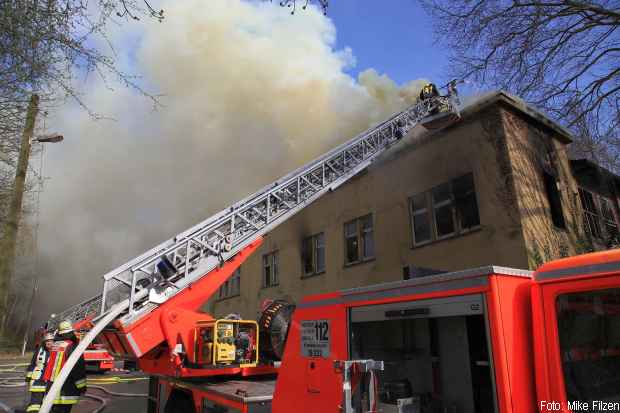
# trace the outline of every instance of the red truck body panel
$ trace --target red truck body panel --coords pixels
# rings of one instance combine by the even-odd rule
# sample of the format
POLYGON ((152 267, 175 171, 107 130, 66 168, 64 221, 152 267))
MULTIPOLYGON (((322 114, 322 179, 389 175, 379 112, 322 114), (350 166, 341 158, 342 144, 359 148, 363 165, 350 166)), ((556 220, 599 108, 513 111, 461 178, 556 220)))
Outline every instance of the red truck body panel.
MULTIPOLYGON (((178 391, 190 393, 198 413, 208 403, 218 404, 246 413, 269 411, 279 413, 294 411, 309 413, 339 413, 343 411, 343 375, 334 362, 353 359, 353 340, 354 319, 365 311, 380 314, 383 309, 401 309, 403 319, 406 311, 424 308, 426 312, 419 317, 429 319, 446 316, 433 312, 447 302, 480 302, 483 308, 471 308, 484 316, 493 384, 494 410, 501 413, 570 412, 563 369, 557 308, 558 296, 569 293, 587 293, 598 290, 617 290, 620 285, 620 249, 554 261, 544 265, 535 273, 492 266, 353 289, 307 297, 299 303, 293 315, 282 362, 273 387, 261 387, 262 407, 258 411, 249 400, 219 391, 214 383, 188 382, 166 373, 158 377, 163 393, 178 391), (325 324, 329 330, 328 342, 315 352, 307 347, 307 335, 315 333, 307 327, 325 324)), ((612 343, 604 349, 605 355, 620 356, 620 347, 612 343)), ((241 388, 245 382, 237 378, 222 382, 241 388)))

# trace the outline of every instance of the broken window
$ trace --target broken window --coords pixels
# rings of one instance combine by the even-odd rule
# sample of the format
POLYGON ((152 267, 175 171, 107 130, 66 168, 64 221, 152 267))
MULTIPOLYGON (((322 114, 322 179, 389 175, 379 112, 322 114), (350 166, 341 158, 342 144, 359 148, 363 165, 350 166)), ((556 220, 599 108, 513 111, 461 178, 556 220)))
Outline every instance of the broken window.
POLYGON ((263 268, 262 287, 265 288, 278 285, 279 281, 278 274, 278 251, 273 252, 268 254, 263 255, 263 268))
POLYGON ((551 174, 543 170, 543 181, 546 193, 553 225, 558 228, 562 229, 566 228, 561 201, 561 195, 558 189, 556 177, 551 174))
POLYGON ((601 213, 601 217, 603 221, 607 235, 611 238, 615 238, 618 234, 618 230, 616 222, 614 217, 612 201, 610 199, 600 196, 601 213))
POLYGON ((438 186, 429 191, 415 195, 411 198, 410 203, 412 220, 413 246, 419 246, 432 241, 438 240, 467 232, 480 226, 480 220, 473 175, 469 173, 438 186))
POLYGON ((613 201, 605 197, 593 193, 583 188, 579 188, 579 194, 584 216, 584 225, 586 233, 595 238, 602 239, 606 236, 609 238, 614 238, 618 236, 618 228, 613 211, 613 201))
POLYGON ((595 203, 593 194, 585 189, 579 188, 579 194, 584 216, 584 224, 586 233, 595 238, 600 238, 601 233, 599 224, 598 219, 598 210, 595 203))
POLYGON ((305 238, 302 243, 302 260, 303 274, 307 276, 321 273, 325 271, 325 254, 324 233, 305 238))
POLYGON ((372 214, 347 222, 344 226, 345 244, 345 264, 350 264, 371 259, 375 257, 374 238, 374 234, 372 214))

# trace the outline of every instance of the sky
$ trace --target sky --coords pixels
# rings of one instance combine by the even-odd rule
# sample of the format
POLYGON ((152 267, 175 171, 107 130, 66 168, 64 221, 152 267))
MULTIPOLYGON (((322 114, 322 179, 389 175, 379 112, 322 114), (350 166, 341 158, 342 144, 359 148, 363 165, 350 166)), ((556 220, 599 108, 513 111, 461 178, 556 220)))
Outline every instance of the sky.
POLYGON ((36 317, 38 321, 99 292, 101 275, 202 220, 414 102, 425 79, 431 79, 441 86, 448 79, 442 75, 447 61, 445 50, 433 44, 432 24, 414 0, 390 0, 390 7, 377 7, 378 2, 345 0, 332 1, 326 17, 316 9, 300 10, 292 17, 275 2, 249 2, 242 0, 164 0, 151 2, 155 8, 163 8, 167 16, 163 23, 148 22, 128 23, 109 35, 116 48, 119 67, 141 75, 140 83, 153 94, 161 95, 161 107, 154 111, 151 101, 133 90, 93 75, 80 80, 81 99, 95 111, 112 119, 94 120, 73 101, 52 111, 46 120, 47 132, 62 132, 66 140, 46 148, 44 175, 48 177, 41 199, 39 241, 41 285, 36 317))
POLYGON ((337 31, 337 48, 351 47, 358 63, 350 71, 355 74, 366 68, 373 67, 380 73, 385 73, 397 83, 404 83, 412 79, 428 78, 443 86, 449 80, 445 75, 445 68, 448 62, 448 54, 443 46, 436 44, 433 32, 432 21, 416 0, 391 0, 387 2, 379 2, 359 0, 336 0, 329 3, 328 16, 335 24, 337 31))

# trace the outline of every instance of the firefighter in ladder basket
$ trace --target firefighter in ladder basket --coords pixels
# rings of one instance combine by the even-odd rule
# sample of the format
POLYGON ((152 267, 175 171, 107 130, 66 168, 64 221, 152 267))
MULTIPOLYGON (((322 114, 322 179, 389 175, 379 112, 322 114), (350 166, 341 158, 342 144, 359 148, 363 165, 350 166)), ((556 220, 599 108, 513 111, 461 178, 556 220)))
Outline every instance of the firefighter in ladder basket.
POLYGON ((54 333, 45 333, 42 338, 42 342, 35 351, 29 366, 26 372, 26 381, 28 384, 28 390, 30 394, 30 399, 25 412, 39 412, 42 402, 48 387, 48 382, 43 375, 49 360, 54 341, 54 333))
POLYGON ((419 96, 419 101, 424 103, 422 104, 428 105, 429 109, 429 115, 434 115, 440 112, 440 104, 439 99, 440 95, 436 86, 434 83, 428 83, 423 86, 419 96))
MULTIPOLYGON (((67 321, 62 321, 59 325, 54 344, 51 351, 50 360, 45 370, 44 376, 49 377, 48 389, 59 374, 66 361, 75 349, 78 343, 78 339, 74 332, 71 322, 67 321)), ((66 413, 70 412, 73 406, 78 403, 80 396, 86 392, 86 375, 84 357, 82 355, 70 373, 59 394, 54 398, 53 404, 52 413, 66 413)))

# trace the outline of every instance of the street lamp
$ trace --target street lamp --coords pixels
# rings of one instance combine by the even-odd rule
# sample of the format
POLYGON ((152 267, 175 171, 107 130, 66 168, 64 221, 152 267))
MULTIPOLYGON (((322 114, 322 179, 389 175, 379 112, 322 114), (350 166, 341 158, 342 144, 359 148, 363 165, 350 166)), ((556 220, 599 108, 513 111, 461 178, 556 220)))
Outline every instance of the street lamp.
POLYGON ((37 137, 33 139, 34 142, 47 143, 55 143, 63 141, 64 139, 63 135, 57 134, 49 134, 47 135, 42 135, 37 137))

